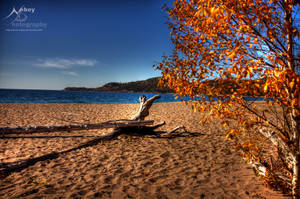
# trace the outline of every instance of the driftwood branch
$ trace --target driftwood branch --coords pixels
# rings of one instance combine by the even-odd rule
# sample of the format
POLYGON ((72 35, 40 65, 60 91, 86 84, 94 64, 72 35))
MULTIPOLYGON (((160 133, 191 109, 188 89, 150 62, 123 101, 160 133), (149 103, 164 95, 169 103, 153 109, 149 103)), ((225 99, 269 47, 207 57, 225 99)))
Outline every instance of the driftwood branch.
POLYGON ((28 133, 46 132, 61 131, 84 130, 93 129, 110 128, 114 128, 114 131, 103 136, 100 136, 93 140, 89 141, 71 149, 65 151, 59 152, 53 152, 49 154, 38 157, 11 163, 0 163, 0 178, 7 175, 11 172, 15 171, 19 171, 32 165, 40 161, 42 161, 56 158, 63 154, 82 148, 94 145, 104 140, 112 139, 121 134, 124 133, 128 134, 133 133, 138 133, 139 135, 148 134, 159 135, 163 134, 165 135, 169 135, 181 129, 182 129, 186 132, 185 126, 179 126, 167 133, 163 132, 154 132, 154 130, 166 124, 164 122, 151 126, 146 126, 154 123, 154 120, 144 120, 149 114, 149 110, 153 103, 153 101, 161 97, 157 95, 147 100, 145 96, 140 97, 140 107, 138 113, 130 120, 118 120, 103 122, 104 123, 88 124, 65 125, 63 126, 40 126, 18 127, 0 127, 0 133, 5 134, 28 133))
POLYGON ((151 98, 147 100, 146 101, 146 96, 142 95, 144 96, 141 96, 139 100, 140 100, 140 107, 138 112, 132 119, 132 120, 137 121, 144 120, 149 114, 149 110, 151 107, 153 103, 153 101, 160 98, 160 95, 156 95, 151 98))
POLYGON ((153 120, 133 121, 129 120, 125 122, 123 122, 111 121, 107 122, 91 124, 78 124, 72 125, 52 126, 38 126, 18 127, 1 127, 0 129, 0 133, 5 134, 28 133, 33 133, 48 132, 65 131, 86 130, 93 129, 112 128, 131 127, 133 126, 138 127, 143 126, 150 125, 154 123, 154 121, 153 120))
POLYGON ((175 133, 177 131, 183 129, 185 133, 186 132, 188 131, 186 130, 185 126, 179 126, 175 128, 168 133, 170 134, 175 133))
POLYGON ((161 123, 151 126, 147 127, 150 128, 153 130, 154 130, 166 124, 165 122, 161 122, 161 123))
MULTIPOLYGON (((146 132, 152 131, 166 124, 163 122, 153 126, 146 126, 154 123, 154 120, 144 120, 149 114, 149 110, 155 100, 160 98, 160 95, 156 95, 147 100, 145 95, 140 97, 140 106, 139 110, 131 120, 117 120, 104 122, 100 123, 90 124, 89 123, 85 124, 78 124, 51 126, 38 126, 16 127, 0 127, 0 134, 6 135, 4 134, 33 133, 50 132, 65 131, 88 130, 92 129, 113 128, 115 133, 118 134, 118 131, 122 131, 130 129, 131 130, 137 131, 143 135, 143 130, 148 131, 146 132)), ((170 134, 180 129, 186 129, 182 126, 180 126, 169 132, 170 134)))

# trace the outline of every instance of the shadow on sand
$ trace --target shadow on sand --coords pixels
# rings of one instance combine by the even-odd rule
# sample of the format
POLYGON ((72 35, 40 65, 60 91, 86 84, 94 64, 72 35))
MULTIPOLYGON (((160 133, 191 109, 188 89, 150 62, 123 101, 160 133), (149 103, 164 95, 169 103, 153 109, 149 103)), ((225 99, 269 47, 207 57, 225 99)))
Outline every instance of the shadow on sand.
MULTIPOLYGON (((180 133, 175 133, 169 134, 164 131, 156 131, 158 132, 151 131, 147 131, 143 130, 142 134, 139 130, 128 128, 126 130, 122 129, 121 131, 109 133, 103 136, 100 136, 93 139, 77 146, 73 148, 59 152, 54 152, 44 155, 38 157, 30 158, 25 160, 7 163, 0 163, 0 179, 7 177, 11 173, 20 171, 41 161, 50 160, 55 159, 67 153, 80 149, 96 145, 104 141, 112 140, 117 138, 118 136, 123 135, 131 136, 136 137, 153 138, 160 139, 172 139, 178 137, 195 137, 202 136, 205 134, 188 132, 180 133)), ((59 138, 80 137, 94 137, 96 136, 16 136, 8 137, 2 136, 0 139, 7 139, 30 138, 42 138, 40 139, 46 138, 46 139, 50 138, 54 138, 61 137, 59 138)))

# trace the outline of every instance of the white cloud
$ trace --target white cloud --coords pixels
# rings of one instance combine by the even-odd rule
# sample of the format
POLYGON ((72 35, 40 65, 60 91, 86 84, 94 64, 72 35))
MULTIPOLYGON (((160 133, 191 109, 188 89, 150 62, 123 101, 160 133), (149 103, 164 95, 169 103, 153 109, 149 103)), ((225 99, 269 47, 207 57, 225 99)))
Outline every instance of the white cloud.
POLYGON ((94 66, 97 62, 96 60, 92 59, 75 59, 57 58, 47 58, 45 59, 37 59, 38 63, 35 64, 36 66, 48 68, 66 69, 71 68, 77 66, 94 66))
POLYGON ((77 76, 79 75, 75 72, 71 71, 62 71, 62 74, 67 75, 73 76, 77 76))

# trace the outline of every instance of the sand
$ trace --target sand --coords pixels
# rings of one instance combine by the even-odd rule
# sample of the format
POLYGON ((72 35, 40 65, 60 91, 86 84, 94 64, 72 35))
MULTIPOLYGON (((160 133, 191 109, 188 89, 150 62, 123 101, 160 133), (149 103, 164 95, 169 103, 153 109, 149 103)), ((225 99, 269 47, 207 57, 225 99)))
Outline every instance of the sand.
MULTIPOLYGON (((75 150, 59 155, 57 158, 41 161, 20 171, 12 173, 8 176, 0 180, 0 198, 277 198, 285 198, 281 193, 271 190, 261 183, 254 173, 251 167, 241 160, 239 154, 232 149, 229 142, 225 140, 223 131, 216 120, 204 126, 199 124, 200 113, 193 113, 189 107, 182 103, 155 103, 151 109, 150 116, 146 119, 153 119, 157 122, 166 121, 167 125, 161 127, 161 131, 168 131, 179 125, 183 125, 195 136, 179 136, 172 138, 163 138, 132 136, 121 136, 117 139, 101 142, 96 145, 75 150)), ((116 119, 130 118, 138 109, 138 104, 93 105, 81 104, 0 104, 0 126, 53 125, 101 122, 116 119)), ((0 164, 13 162, 74 148, 80 144, 94 139, 111 130, 91 130, 87 131, 10 135, 6 137, 0 136, 0 164)))

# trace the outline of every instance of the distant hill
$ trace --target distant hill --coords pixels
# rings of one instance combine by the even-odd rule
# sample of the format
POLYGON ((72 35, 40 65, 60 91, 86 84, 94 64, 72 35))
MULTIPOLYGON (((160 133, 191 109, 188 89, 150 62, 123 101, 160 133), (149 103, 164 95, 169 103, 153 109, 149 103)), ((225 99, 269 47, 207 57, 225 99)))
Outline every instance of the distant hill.
POLYGON ((101 87, 95 88, 75 87, 68 87, 63 90, 74 91, 106 91, 125 92, 149 92, 168 93, 172 93, 173 91, 168 88, 163 88, 158 86, 159 77, 156 77, 145 80, 129 82, 125 83, 113 82, 108 83, 101 87))
MULTIPOLYGON (((174 91, 166 87, 163 88, 158 86, 158 82, 160 77, 156 77, 145 80, 129 82, 125 83, 113 82, 108 83, 101 87, 96 88, 74 87, 68 87, 63 90, 76 91, 102 91, 123 92, 145 92, 152 93, 150 92, 157 93, 174 93, 174 91)), ((219 95, 233 94, 236 91, 243 85, 249 86, 255 84, 262 85, 265 81, 264 79, 258 80, 241 80, 238 82, 234 79, 229 80, 208 80, 201 83, 207 86, 205 90, 197 90, 197 88, 194 88, 196 93, 199 93, 209 95, 214 95, 215 89, 223 89, 220 91, 218 91, 219 95), (249 85, 249 81, 252 83, 249 85)), ((264 93, 261 87, 261 91, 257 91, 255 95, 260 96, 264 96, 264 93)), ((251 93, 243 93, 246 95, 251 95, 251 93)))

